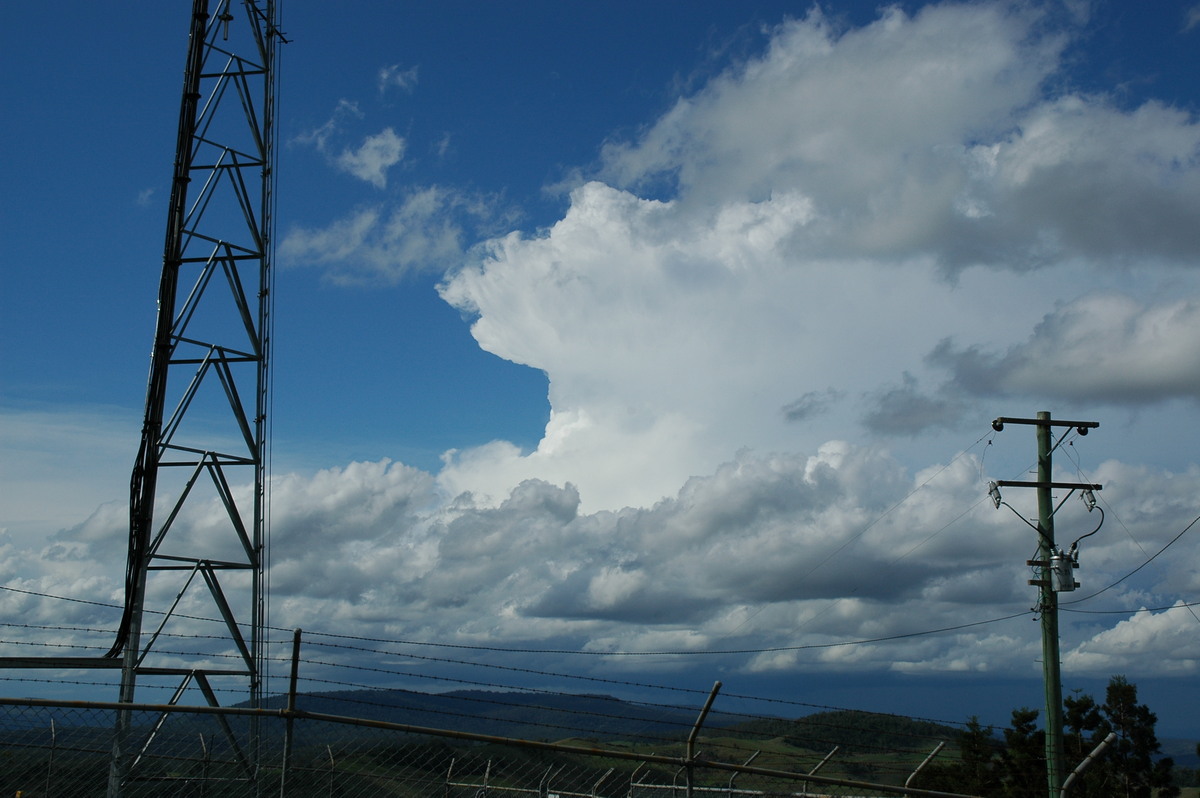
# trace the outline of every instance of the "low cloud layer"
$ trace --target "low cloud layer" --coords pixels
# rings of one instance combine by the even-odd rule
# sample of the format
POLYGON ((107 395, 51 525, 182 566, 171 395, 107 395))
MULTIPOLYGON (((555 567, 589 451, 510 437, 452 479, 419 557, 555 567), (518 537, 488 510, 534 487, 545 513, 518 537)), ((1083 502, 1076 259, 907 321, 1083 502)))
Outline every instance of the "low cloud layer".
POLYGON ((941 343, 930 355, 931 362, 949 369, 953 382, 969 392, 986 395, 1037 395, 1070 401, 1137 405, 1177 398, 1195 398, 1200 395, 1200 309, 1193 299, 1146 306, 1124 295, 1090 295, 1052 311, 1036 326, 1027 341, 1014 345, 1001 355, 974 348, 957 351, 949 340, 941 343))
MULTIPOLYGON (((985 500, 987 475, 977 453, 967 453, 915 475, 884 453, 832 442, 813 455, 740 456, 651 507, 585 513, 575 487, 527 480, 496 505, 478 505, 466 494, 446 502, 429 474, 393 462, 355 463, 306 476, 286 475, 273 481, 272 618, 277 625, 455 644, 634 653, 749 650, 732 663, 743 674, 764 674, 800 667, 840 673, 880 670, 904 674, 1026 672, 1040 656, 1037 637, 999 621, 1013 615, 1030 618, 1026 560, 1037 544, 1027 525, 985 500)), ((1194 574, 1184 564, 1196 545, 1188 539, 1133 580, 1120 581, 1188 525, 1200 473, 1170 474, 1108 463, 1099 468, 1111 517, 1102 534, 1081 543, 1083 596, 1108 586, 1103 606, 1128 608, 1130 615, 1109 628, 1095 626, 1095 618, 1071 614, 1070 595, 1064 595, 1064 666, 1077 675, 1100 676, 1125 669, 1156 676, 1190 672, 1199 652, 1187 642, 1187 608, 1134 613, 1145 607, 1167 607, 1196 587, 1194 574)), ((119 601, 120 552, 109 544, 127 525, 123 507, 109 504, 80 527, 62 531, 41 545, 35 572, 4 574, 10 588, 119 601)), ((8 591, 0 600, 31 623, 61 621, 62 603, 8 591)), ((225 512, 216 499, 195 505, 180 519, 175 541, 211 533, 212 520, 225 512)), ((1092 530, 1096 517, 1074 501, 1058 514, 1058 536, 1067 542, 1092 530)), ((83 604, 70 607, 73 621, 103 623, 113 611, 83 604)), ((180 610, 211 618, 201 590, 180 610)), ((32 555, 5 542, 6 563, 32 555)), ((164 585, 157 599, 169 603, 174 593, 164 585)))

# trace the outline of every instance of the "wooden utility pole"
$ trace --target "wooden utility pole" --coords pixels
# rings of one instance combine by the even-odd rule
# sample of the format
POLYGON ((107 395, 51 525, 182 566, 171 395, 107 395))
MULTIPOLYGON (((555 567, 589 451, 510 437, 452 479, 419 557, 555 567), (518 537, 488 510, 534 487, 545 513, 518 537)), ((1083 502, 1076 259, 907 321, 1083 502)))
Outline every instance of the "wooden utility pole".
POLYGON ((1051 427, 1074 428, 1081 436, 1099 426, 1099 422, 1054 421, 1048 411, 1040 411, 1035 419, 999 417, 991 423, 996 431, 1001 431, 1005 424, 1036 425, 1037 441, 1037 482, 999 480, 992 484, 992 498, 998 508, 1001 503, 998 487, 1031 487, 1036 489, 1038 506, 1038 559, 1027 563, 1039 569, 1039 577, 1029 582, 1039 587, 1039 603, 1037 608, 1041 621, 1045 707, 1045 749, 1049 798, 1060 798, 1065 777, 1063 735, 1063 708, 1060 665, 1057 593, 1072 590, 1076 587, 1072 573, 1074 562, 1055 544, 1053 489, 1077 490, 1101 490, 1101 485, 1078 483, 1054 482, 1052 476, 1052 453, 1065 436, 1054 442, 1051 427))

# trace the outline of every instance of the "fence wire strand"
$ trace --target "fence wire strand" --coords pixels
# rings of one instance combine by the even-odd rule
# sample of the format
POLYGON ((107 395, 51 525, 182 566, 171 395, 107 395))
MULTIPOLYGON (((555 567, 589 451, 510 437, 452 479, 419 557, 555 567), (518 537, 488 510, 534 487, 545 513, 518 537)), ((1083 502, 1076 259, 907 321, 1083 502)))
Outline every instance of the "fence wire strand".
MULTIPOLYGON (((120 791, 123 798, 170 796, 440 796, 444 798, 502 796, 622 798, 697 795, 754 796, 877 796, 902 794, 905 771, 898 759, 890 770, 848 760, 830 769, 830 775, 808 775, 815 764, 782 749, 769 751, 759 739, 757 749, 717 728, 698 738, 695 752, 675 730, 655 740, 532 740, 310 712, 134 704, 129 765, 120 791)), ((79 798, 106 795, 117 711, 127 705, 105 702, 65 702, 46 699, 0 698, 0 796, 79 798)), ((951 795, 915 790, 910 795, 951 795)))

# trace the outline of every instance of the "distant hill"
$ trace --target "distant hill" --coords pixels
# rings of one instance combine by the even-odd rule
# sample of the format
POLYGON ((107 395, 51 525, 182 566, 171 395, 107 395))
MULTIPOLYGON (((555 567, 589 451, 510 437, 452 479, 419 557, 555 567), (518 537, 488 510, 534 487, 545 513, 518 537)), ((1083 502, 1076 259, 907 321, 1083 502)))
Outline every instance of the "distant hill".
POLYGON ((1172 758, 1176 766, 1181 768, 1200 769, 1200 756, 1197 752, 1197 741, 1193 739, 1167 738, 1169 739, 1160 739, 1161 754, 1172 758))
POLYGON ((775 719, 761 719, 739 724, 731 728, 743 733, 772 738, 780 738, 793 747, 821 751, 837 746, 844 751, 861 754, 881 750, 895 750, 930 751, 941 741, 955 747, 962 729, 930 721, 911 719, 899 716, 848 710, 840 710, 817 713, 793 720, 775 719))
MULTIPOLYGON (((497 736, 552 740, 627 740, 637 744, 683 740, 688 735, 697 717, 697 709, 638 704, 603 695, 585 694, 570 695, 468 690, 434 694, 404 691, 357 690, 319 693, 297 696, 297 707, 308 711, 497 736)), ((724 716, 714 713, 705 724, 702 734, 778 740, 790 748, 826 752, 836 745, 845 753, 868 754, 879 751, 930 751, 940 741, 954 748, 962 730, 933 722, 858 711, 832 711, 813 714, 797 719, 763 718, 746 721, 743 716, 724 716)), ((268 700, 269 707, 283 707, 285 698, 279 695, 268 700)))
MULTIPOLYGON (((575 695, 469 690, 433 694, 398 690, 356 690, 298 695, 296 707, 307 711, 497 736, 553 740, 568 738, 595 739, 639 738, 648 740, 677 739, 686 735, 695 719, 696 711, 638 704, 602 695, 580 694, 575 695)), ((267 707, 280 708, 287 704, 284 695, 268 699, 267 707)))
MULTIPOLYGON (((624 740, 634 746, 655 746, 685 740, 697 718, 698 709, 637 703, 605 695, 464 690, 441 693, 362 689, 297 695, 297 708, 311 712, 502 737, 575 742, 624 740)), ((734 737, 746 740, 774 740, 790 749, 802 749, 822 755, 837 745, 844 754, 864 755, 879 751, 929 751, 941 740, 955 750, 961 729, 932 722, 858 711, 832 711, 812 714, 798 719, 770 718, 746 719, 745 715, 710 714, 700 735, 734 737)), ((71 709, 49 711, 58 729, 112 729, 113 711, 71 709)), ((1163 740, 1163 754, 1174 756, 1178 765, 1191 768, 1198 764, 1193 741, 1163 740)), ((185 714, 171 718, 169 725, 175 731, 212 725, 211 717, 185 714)), ((51 733, 44 714, 24 727, 19 724, 7 730, 14 734, 51 733)), ((278 695, 267 698, 266 708, 279 709, 286 705, 286 696, 278 695)))

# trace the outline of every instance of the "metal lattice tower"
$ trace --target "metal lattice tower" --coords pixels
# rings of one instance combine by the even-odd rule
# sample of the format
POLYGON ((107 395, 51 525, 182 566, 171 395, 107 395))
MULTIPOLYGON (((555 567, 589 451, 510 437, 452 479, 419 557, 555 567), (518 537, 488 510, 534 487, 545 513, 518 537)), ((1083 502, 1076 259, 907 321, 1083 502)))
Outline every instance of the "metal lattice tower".
MULTIPOLYGON (((120 702, 133 702, 138 684, 173 689, 171 704, 195 687, 209 703, 261 702, 265 665, 269 349, 271 313, 275 66, 278 35, 277 0, 209 0, 194 0, 192 13, 142 438, 131 481, 130 524, 124 612, 108 660, 121 662, 120 702), (223 690, 236 697, 221 701, 223 690)), ((133 734, 129 712, 119 716, 108 793, 115 796, 135 773, 138 754, 153 744, 153 735, 133 734)), ((247 744, 244 760, 252 778, 256 757, 256 729, 246 736, 224 728, 231 742, 247 744)))

